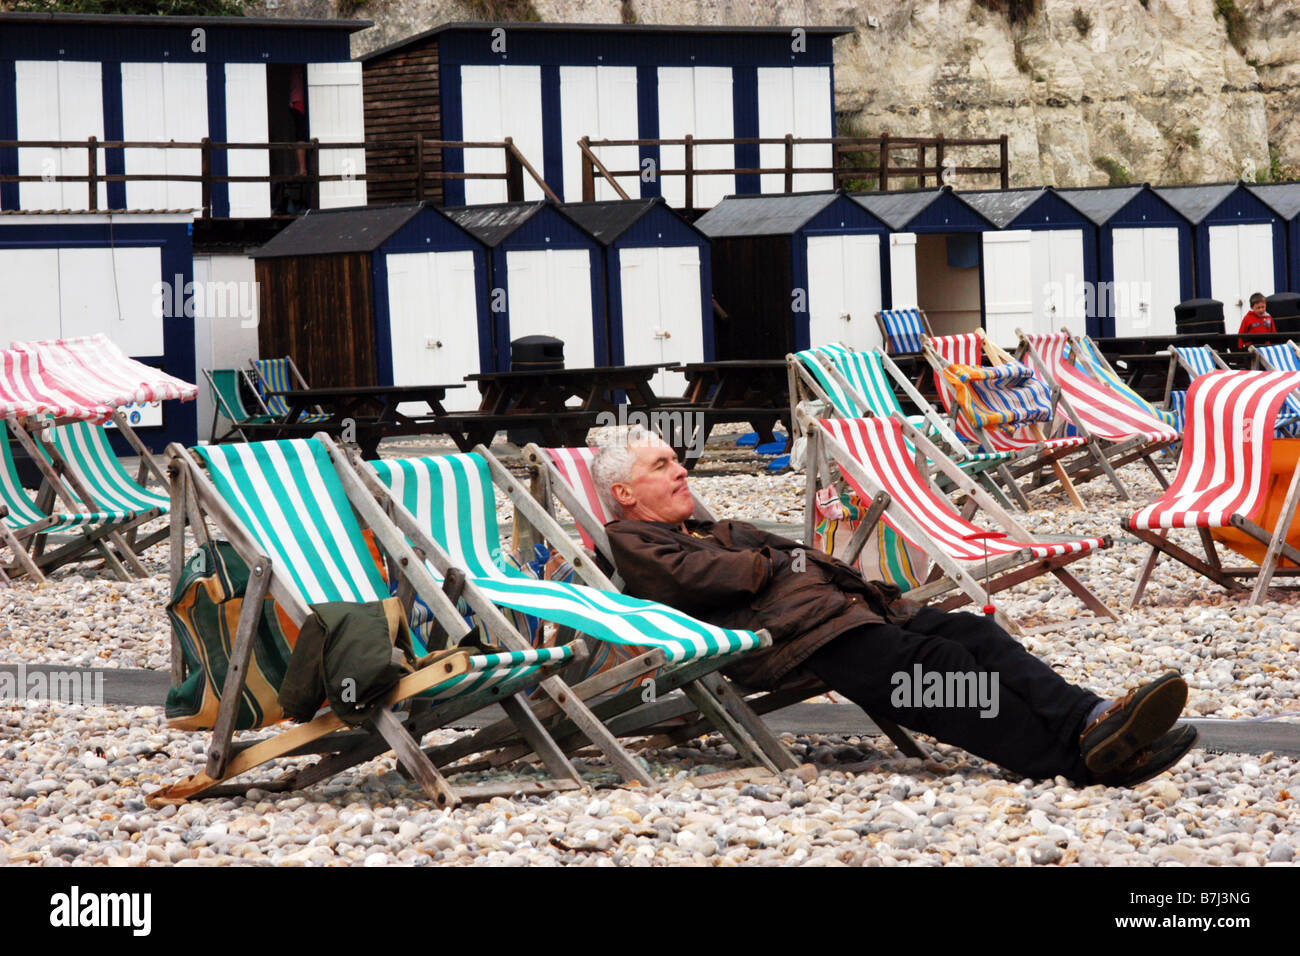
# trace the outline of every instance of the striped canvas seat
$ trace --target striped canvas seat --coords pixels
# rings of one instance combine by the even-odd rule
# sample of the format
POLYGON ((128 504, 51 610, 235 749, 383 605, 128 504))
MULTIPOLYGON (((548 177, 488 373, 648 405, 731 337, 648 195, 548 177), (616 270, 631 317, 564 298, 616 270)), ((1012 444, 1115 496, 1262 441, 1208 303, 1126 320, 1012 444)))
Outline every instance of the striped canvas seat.
POLYGON ((55 380, 81 394, 91 396, 113 407, 129 404, 174 400, 191 401, 198 395, 196 386, 129 357, 103 333, 93 335, 63 339, 15 343, 15 348, 39 354, 55 380))
MULTIPOLYGON (((953 389, 942 371, 936 367, 933 375, 935 387, 946 410, 954 416, 954 424, 959 434, 966 440, 989 450, 1016 452, 1026 448, 1043 447, 1049 450, 1058 450, 1084 446, 1086 438, 1077 435, 1048 438, 1040 438, 1023 425, 1017 427, 980 429, 964 413, 953 389)), ((982 365, 983 347, 981 337, 975 332, 956 335, 940 336, 928 339, 935 353, 944 363, 978 367, 982 365)))
POLYGON ((104 427, 84 422, 75 422, 57 426, 53 430, 53 443, 63 461, 77 473, 98 506, 109 511, 125 513, 139 513, 156 509, 161 513, 166 513, 171 505, 169 497, 142 487, 125 471, 112 449, 104 427))
POLYGON ((1070 361, 1071 339, 1067 332, 1030 334, 1024 337, 1045 366, 1052 379, 1067 397, 1073 413, 1091 433, 1107 441, 1121 441, 1137 436, 1148 442, 1165 442, 1177 440, 1178 433, 1161 420, 1143 412, 1097 373, 1097 366, 1081 356, 1082 362, 1070 361))
MULTIPOLYGON (((293 382, 289 359, 285 357, 271 359, 259 359, 252 362, 257 372, 256 378, 261 397, 268 410, 277 420, 286 418, 289 414, 290 410, 282 395, 272 393, 307 387, 302 382, 293 382)), ((330 416, 322 413, 303 413, 299 419, 299 423, 312 423, 325 420, 330 416)))
POLYGON ((1108 388, 1113 396, 1141 412, 1157 419, 1179 434, 1182 430, 1182 416, 1180 412, 1157 408, 1143 398, 1118 376, 1114 373, 1090 338, 1085 336, 1072 336, 1070 340, 1072 344, 1067 350, 1066 357, 1071 357, 1108 388))
MULTIPOLYGON (((274 571, 292 584, 304 603, 377 601, 389 597, 389 588, 374 559, 335 470, 323 446, 315 440, 284 441, 198 447, 193 450, 207 466, 213 486, 263 552, 272 558, 274 571)), ((540 665, 566 659, 574 654, 571 646, 473 655, 469 674, 439 686, 426 696, 440 699, 477 691, 535 671, 540 665)), ((415 642, 417 655, 428 652, 418 638, 415 642)))
POLYGON ((16 532, 39 524, 42 534, 56 534, 109 524, 120 524, 133 518, 132 512, 51 510, 48 514, 37 508, 27 491, 21 486, 11 453, 7 428, 4 422, 0 420, 0 504, 7 506, 8 512, 3 521, 16 532))
POLYGON ((901 309, 897 310, 881 310, 878 314, 887 354, 894 355, 912 354, 921 352, 924 338, 928 333, 918 309, 901 309))
POLYGON ((662 649, 671 663, 752 650, 762 644, 753 632, 723 629, 700 621, 667 606, 577 584, 536 580, 498 559, 503 552, 497 529, 495 501, 487 462, 473 453, 410 459, 380 460, 371 464, 392 493, 494 603, 564 625, 598 639, 637 647, 662 649))
MULTIPOLYGON (((612 518, 599 498, 591 473, 591 466, 598 449, 593 447, 559 447, 542 449, 558 471, 567 486, 577 495, 601 526, 607 524, 612 518)), ((584 546, 594 552, 596 545, 583 521, 577 521, 577 528, 584 546)))
MULTIPOLYGON (((1290 342, 1278 345, 1251 346, 1258 356, 1264 369, 1272 371, 1300 372, 1300 355, 1290 342)), ((1289 392, 1279 413, 1278 436, 1295 437, 1300 431, 1300 398, 1289 392)))
POLYGON ((944 370, 944 374, 967 418, 981 429, 1008 427, 1034 422, 1051 422, 1051 397, 1044 385, 1035 379, 1032 370, 1017 361, 991 367, 950 364, 944 370))
POLYGON ((1192 379, 1220 369, 1221 365, 1216 360, 1216 354, 1214 349, 1208 346, 1171 346, 1171 350, 1180 358, 1192 379))
POLYGON ((1128 521, 1132 527, 1147 530, 1198 527, 1225 527, 1233 516, 1238 515, 1254 520, 1262 506, 1273 440, 1273 429, 1258 427, 1258 423, 1273 420, 1288 394, 1300 386, 1300 372, 1215 372, 1195 380, 1188 392, 1187 425, 1178 470, 1170 488, 1153 503, 1135 513, 1128 521))
POLYGON ((275 416, 249 409, 244 401, 242 391, 243 375, 238 369, 214 369, 210 373, 214 398, 221 407, 224 414, 234 423, 262 423, 275 420, 275 416))
MULTIPOLYGON (((948 501, 934 492, 925 477, 918 472, 896 419, 822 419, 819 425, 841 443, 876 482, 888 492, 901 509, 915 519, 930 540, 917 540, 908 530, 896 523, 887 509, 883 519, 913 544, 928 549, 938 544, 955 562, 984 562, 986 543, 991 558, 1024 550, 1037 559, 1082 552, 1105 547, 1105 539, 1092 537, 1051 544, 1003 539, 968 541, 965 537, 985 530, 962 517, 948 501)), ((869 500, 874 492, 862 487, 846 472, 846 477, 862 500, 869 500)))

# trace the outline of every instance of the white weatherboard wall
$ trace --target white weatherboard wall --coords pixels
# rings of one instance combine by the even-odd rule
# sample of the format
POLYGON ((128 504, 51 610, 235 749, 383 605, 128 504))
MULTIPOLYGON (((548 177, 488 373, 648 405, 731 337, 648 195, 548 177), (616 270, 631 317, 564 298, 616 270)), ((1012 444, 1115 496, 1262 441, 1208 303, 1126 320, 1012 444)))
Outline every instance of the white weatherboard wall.
MULTIPOLYGON (((216 255, 194 257, 195 351, 196 369, 249 369, 249 360, 259 357, 257 329, 258 307, 256 300, 256 280, 253 259, 238 255, 216 255)), ((196 410, 199 437, 207 439, 215 405, 207 382, 198 370, 196 410)), ((225 425, 218 424, 218 433, 225 431, 225 425)))
MULTIPOLYGON (((624 357, 625 365, 676 362, 685 363, 703 361, 703 316, 700 289, 700 261, 698 247, 625 248, 619 251, 624 357)), ((685 394, 686 380, 682 373, 660 371, 652 382, 658 396, 685 394)))
POLYGON ((1240 319, 1249 309, 1249 298, 1255 291, 1270 296, 1275 290, 1273 227, 1271 223, 1210 226, 1209 242, 1211 297, 1224 303, 1226 329, 1233 332, 1239 327, 1240 319))
MULTIPOLYGON (((797 67, 793 68, 761 68, 757 70, 758 84, 759 138, 785 137, 788 133, 796 138, 828 138, 834 135, 832 129, 831 80, 829 67, 797 67)), ((828 143, 797 145, 793 151, 794 167, 830 167, 833 162, 832 146, 828 143)), ((833 188, 833 175, 827 174, 795 174, 792 188, 797 192, 833 188)), ((761 144, 759 165, 763 168, 783 168, 785 164, 785 148, 783 144, 761 144)), ((761 177, 761 193, 785 192, 784 174, 766 174, 761 177)))
MULTIPOLYGON (((391 254, 386 257, 394 386, 459 382, 466 375, 480 371, 474 258, 471 251, 391 254)), ((449 411, 471 410, 478 406, 478 394, 474 388, 449 390, 443 406, 449 411)), ((420 403, 406 403, 400 410, 428 414, 420 403)))
MULTIPOLYGON (((203 63, 148 63, 121 63, 121 77, 124 139, 128 141, 163 142, 197 142, 208 135, 206 69, 203 63)), ((125 183, 127 207, 134 209, 200 209, 202 200, 202 185, 197 182, 178 182, 165 179, 125 183)), ((197 149, 130 148, 123 151, 125 172, 129 175, 201 175, 201 152, 197 149)))
MULTIPOLYGON (((225 78, 227 141, 233 143, 268 143, 267 83, 265 65, 258 63, 226 63, 225 78)), ((257 218, 270 216, 270 182, 257 183, 229 183, 230 217, 235 218, 257 218)), ((267 150, 227 150, 229 176, 269 176, 269 154, 267 150)))
MULTIPOLYGON (((591 139, 627 140, 638 138, 637 83, 635 67, 581 67, 561 66, 560 71, 561 97, 561 126, 564 199, 579 202, 582 198, 582 167, 581 154, 576 144, 584 135, 591 139)), ((608 170, 637 170, 639 165, 639 150, 635 145, 593 148, 595 155, 608 170)), ((594 173, 595 200, 619 199, 618 195, 599 173, 594 173)), ((616 177, 629 196, 639 197, 639 176, 616 177)))
MULTIPOLYGON (((1167 335, 1175 333, 1174 308, 1180 300, 1181 282, 1179 259, 1178 231, 1175 227, 1116 228, 1113 232, 1113 288, 1109 290, 1110 306, 1115 318, 1115 335, 1120 337, 1139 335, 1167 335)), ((1106 304, 1101 301, 1103 290, 1098 290, 1098 314, 1106 314, 1106 304)))
POLYGON ((889 248, 891 279, 891 309, 913 309, 918 307, 916 256, 916 234, 908 233, 894 233, 889 236, 889 248))
MULTIPOLYGON (((364 120, 362 90, 362 68, 359 62, 307 64, 308 119, 310 136, 323 143, 360 143, 364 141, 364 120)), ((365 172, 365 150, 361 149, 321 149, 319 169, 322 176, 341 175, 345 177, 362 176, 365 172)), ((332 208, 366 204, 366 185, 363 179, 348 178, 340 181, 320 183, 320 208, 332 208)))
POLYGON ((1017 343, 1016 329, 1037 333, 1056 332, 1067 326, 1073 331, 1085 328, 1086 312, 1083 302, 1076 294, 1083 279, 1082 230, 1011 230, 983 234, 985 313, 985 329, 995 343, 1005 346, 1017 343))
POLYGON ((563 340, 566 366, 576 368, 595 366, 592 318, 590 253, 585 250, 544 249, 506 252, 510 341, 529 335, 547 335, 563 340))
POLYGON ((882 308, 879 235, 841 235, 811 236, 807 238, 809 332, 811 346, 816 347, 837 342, 862 350, 882 346, 882 339, 874 315, 882 308))
MULTIPOLYGON (((461 66, 460 71, 462 118, 462 140, 470 142, 503 141, 507 135, 540 176, 546 177, 544 165, 540 66, 461 66)), ((504 179, 492 180, 465 179, 465 203, 472 205, 507 201, 507 187, 504 179)), ((463 151, 465 172, 505 173, 504 151, 498 149, 468 149, 463 151)), ((524 199, 529 200, 543 199, 543 193, 532 177, 524 173, 524 199)))
MULTIPOLYGON (((104 140, 104 125, 102 105, 102 68, 100 62, 78 61, 20 61, 15 61, 17 139, 22 140, 86 140, 92 136, 104 140)), ((88 148, 25 148, 19 149, 19 174, 44 176, 83 175, 88 172, 88 148)), ((83 183, 25 182, 20 184, 20 208, 32 210, 89 209, 89 188, 83 183)), ((106 183, 100 183, 98 190, 98 209, 108 208, 106 183)), ((97 168, 102 172, 106 170, 104 150, 98 150, 97 168)))
MULTIPOLYGON (((689 134, 696 138, 734 138, 734 130, 731 69, 726 67, 660 67, 658 73, 659 139, 680 139, 689 134)), ((735 191, 735 175, 696 175, 693 180, 695 208, 711 207, 735 191)), ((735 150, 731 145, 696 146, 693 151, 695 169, 735 169, 735 150)), ((685 178, 679 174, 660 178, 661 193, 669 204, 681 208, 685 201, 685 178)), ((665 146, 660 149, 662 169, 683 170, 685 165, 684 146, 665 146)))

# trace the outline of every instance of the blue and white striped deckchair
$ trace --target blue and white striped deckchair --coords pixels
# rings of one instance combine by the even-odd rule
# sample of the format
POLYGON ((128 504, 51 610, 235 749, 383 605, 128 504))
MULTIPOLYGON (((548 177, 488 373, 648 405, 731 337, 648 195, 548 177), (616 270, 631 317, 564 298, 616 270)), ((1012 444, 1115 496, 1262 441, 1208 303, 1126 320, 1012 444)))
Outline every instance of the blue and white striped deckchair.
POLYGON ((884 350, 887 355, 904 355, 922 352, 924 339, 932 336, 927 317, 922 309, 896 309, 877 312, 875 316, 884 340, 884 350))
MULTIPOLYGON (((290 411, 282 395, 275 393, 298 389, 308 389, 308 385, 289 356, 279 358, 250 360, 261 399, 270 413, 278 419, 286 419, 290 411)), ((315 413, 302 413, 298 423, 312 423, 326 420, 329 416, 319 410, 315 413)))
MULTIPOLYGON (((446 554, 449 561, 494 604, 547 620, 595 639, 660 652, 670 666, 701 665, 713 670, 731 662, 736 656, 768 645, 767 635, 718 627, 662 604, 631 597, 613 589, 534 579, 505 561, 499 536, 491 466, 485 454, 474 453, 407 459, 381 459, 370 464, 391 495, 446 554)), ((728 695, 732 707, 741 709, 743 733, 738 733, 734 719, 715 718, 715 726, 745 755, 771 769, 793 765, 793 759, 735 695, 728 695)), ((708 687, 695 682, 682 688, 692 700, 711 693, 708 687)), ((716 699, 701 706, 707 717, 716 718, 716 699)), ((556 525, 547 537, 563 535, 556 525)), ((630 695, 639 704, 639 694, 630 695)))
MULTIPOLYGON (((179 464, 172 480, 190 484, 179 492, 184 501, 192 490, 201 508, 254 570, 242 606, 260 615, 263 596, 272 596, 299 627, 309 617, 311 605, 328 602, 371 602, 387 599, 390 589, 362 531, 364 519, 390 563, 450 629, 451 640, 459 639, 466 629, 447 598, 428 575, 423 564, 347 467, 342 452, 323 435, 313 439, 198 447, 192 453, 207 467, 204 473, 180 445, 169 446, 168 456, 179 464)), ((524 705, 513 695, 537 683, 576 657, 576 646, 531 648, 516 633, 514 643, 497 652, 441 656, 402 680, 391 704, 419 696, 430 708, 402 723, 389 709, 381 709, 370 725, 379 736, 369 748, 359 748, 356 739, 341 741, 336 753, 272 789, 293 789, 391 749, 439 805, 454 805, 464 794, 449 785, 419 748, 418 738, 451 716, 463 715, 498 700, 511 715, 523 713, 524 705)), ((334 732, 343 725, 329 712, 231 757, 232 720, 222 718, 236 707, 241 688, 227 680, 215 725, 213 747, 206 770, 169 788, 154 802, 176 802, 211 791, 217 784, 334 732)), ((580 786, 579 775, 539 724, 527 719, 519 730, 566 786, 580 786)), ((250 652, 254 618, 245 623, 242 616, 231 662, 250 652)), ((206 535, 200 515, 188 515, 172 515, 182 536, 186 520, 202 540, 206 535)), ((636 766, 606 732, 626 764, 636 766)), ((329 746, 314 745, 312 752, 327 752, 329 746)))
POLYGON ((1189 385, 1201 376, 1213 371, 1230 369, 1214 348, 1207 346, 1170 346, 1170 362, 1166 385, 1165 406, 1178 415, 1178 426, 1181 431, 1183 424, 1182 412, 1186 407, 1187 390, 1174 391, 1173 386, 1177 370, 1181 368, 1188 375, 1189 385))

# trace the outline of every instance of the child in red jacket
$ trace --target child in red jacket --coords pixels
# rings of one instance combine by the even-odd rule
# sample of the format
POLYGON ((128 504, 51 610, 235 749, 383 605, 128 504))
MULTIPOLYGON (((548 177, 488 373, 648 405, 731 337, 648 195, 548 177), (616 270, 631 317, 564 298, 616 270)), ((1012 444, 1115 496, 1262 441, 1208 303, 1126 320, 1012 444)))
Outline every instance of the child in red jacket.
MULTIPOLYGON (((1277 331, 1273 319, 1267 312, 1267 305, 1265 297, 1262 293, 1256 292, 1250 296, 1250 311, 1245 314, 1239 329, 1241 335, 1256 333, 1273 333, 1277 331)), ((1239 348, 1244 350, 1248 343, 1243 339, 1239 339, 1239 348)))

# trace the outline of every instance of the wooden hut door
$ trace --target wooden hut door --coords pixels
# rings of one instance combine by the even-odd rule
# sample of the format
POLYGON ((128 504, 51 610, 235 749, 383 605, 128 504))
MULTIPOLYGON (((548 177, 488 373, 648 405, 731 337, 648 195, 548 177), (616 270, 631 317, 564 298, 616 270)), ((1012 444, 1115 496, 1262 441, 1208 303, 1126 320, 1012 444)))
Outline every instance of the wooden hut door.
POLYGON ((1224 303, 1225 321, 1228 331, 1236 331, 1242 317, 1249 308, 1249 296, 1258 291, 1267 296, 1275 291, 1273 226, 1269 223, 1259 223, 1209 227, 1210 276, 1211 280, 1210 296, 1224 303))
MULTIPOLYGON (((636 67, 614 67, 560 66, 563 185, 563 198, 569 202, 582 201, 582 156, 575 143, 585 135, 591 139, 636 140, 639 136, 636 67)), ((639 149, 635 146, 612 146, 592 149, 608 171, 634 170, 639 168, 639 149)), ((614 200, 620 197, 603 177, 595 173, 595 200, 614 200)), ((636 175, 616 177, 621 187, 633 198, 640 197, 640 179, 636 175)))
POLYGON ((1150 227, 1146 228, 1117 228, 1113 230, 1113 284, 1110 290, 1098 289, 1098 315, 1114 314, 1115 336, 1169 335, 1175 332, 1174 308, 1180 300, 1181 284, 1178 229, 1173 227, 1150 227), (1103 293, 1110 299, 1109 310, 1103 299, 1103 293))
POLYGON ((809 346, 816 347, 839 342, 861 351, 883 345, 874 314, 881 309, 881 290, 879 237, 875 235, 822 235, 807 238, 809 346))
POLYGON ((595 363, 590 254, 587 250, 545 249, 507 252, 509 341, 529 335, 547 335, 563 340, 566 366, 574 368, 592 367, 595 363))
MULTIPOLYGON (((360 143, 364 141, 364 116, 362 92, 362 68, 359 62, 307 64, 308 119, 311 137, 323 143, 360 143)), ((319 169, 322 176, 345 176, 342 180, 321 183, 319 190, 320 208, 333 208, 367 204, 365 179, 353 178, 365 174, 365 149, 321 149, 319 169)))
MULTIPOLYGON (((703 360, 703 324, 705 319, 700 291, 700 261, 698 247, 625 248, 619 252, 624 358, 625 365, 698 362, 703 360)), ((657 396, 679 396, 685 393, 686 381, 683 373, 659 371, 652 382, 657 396)))
MULTIPOLYGON (((20 61, 14 62, 17 139, 22 140, 83 140, 93 136, 104 140, 102 65, 98 62, 62 60, 20 61)), ((25 147, 19 150, 19 175, 85 175, 88 170, 87 148, 25 147)), ((82 182, 24 182, 19 186, 20 209, 64 209, 83 210, 89 208, 88 186, 82 182)), ((101 182, 98 191, 98 209, 108 209, 106 184, 101 182)), ((99 150, 97 160, 99 171, 105 171, 105 151, 99 150)))

